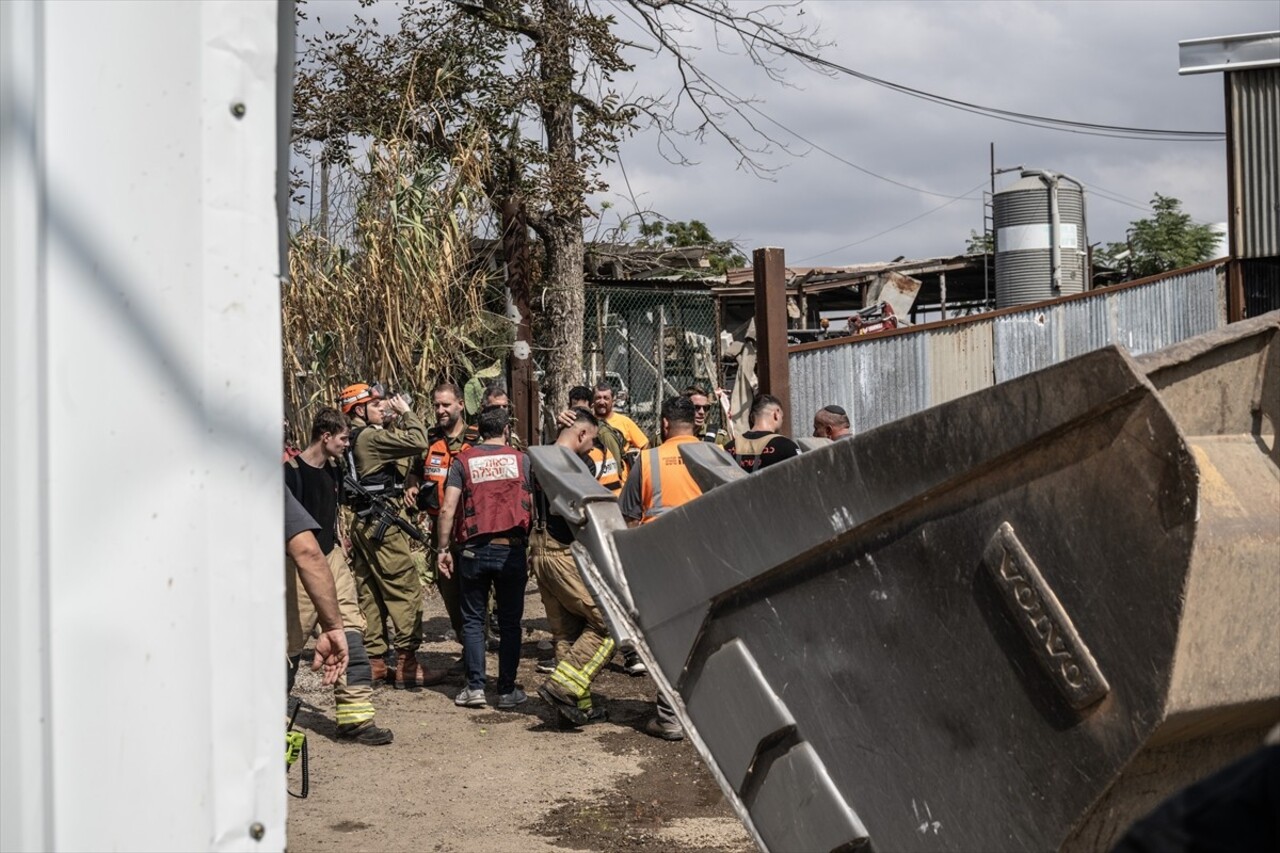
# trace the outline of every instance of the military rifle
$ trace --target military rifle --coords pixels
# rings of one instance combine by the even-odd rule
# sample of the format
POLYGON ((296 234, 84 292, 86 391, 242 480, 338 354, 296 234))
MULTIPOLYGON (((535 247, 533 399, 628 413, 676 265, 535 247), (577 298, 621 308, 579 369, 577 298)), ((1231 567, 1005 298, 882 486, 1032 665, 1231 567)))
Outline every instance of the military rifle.
POLYGON ((394 525, 414 540, 425 545, 430 545, 425 533, 400 515, 399 507, 392 503, 392 499, 402 497, 404 490, 403 486, 380 486, 376 492, 361 484, 354 473, 353 465, 348 465, 343 484, 345 501, 352 509, 357 518, 361 520, 375 519, 377 523, 371 538, 374 543, 381 544, 389 528, 394 525))

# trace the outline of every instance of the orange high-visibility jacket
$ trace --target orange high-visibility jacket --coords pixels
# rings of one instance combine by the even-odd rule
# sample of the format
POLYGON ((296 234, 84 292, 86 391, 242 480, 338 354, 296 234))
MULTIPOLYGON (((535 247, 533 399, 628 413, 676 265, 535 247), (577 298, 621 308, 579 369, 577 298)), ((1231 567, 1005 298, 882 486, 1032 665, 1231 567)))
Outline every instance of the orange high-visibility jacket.
POLYGON ((678 436, 669 439, 658 447, 644 451, 640 456, 641 496, 643 511, 641 523, 649 523, 666 511, 681 505, 701 495, 701 490, 685 466, 679 451, 680 444, 700 441, 696 436, 678 436))

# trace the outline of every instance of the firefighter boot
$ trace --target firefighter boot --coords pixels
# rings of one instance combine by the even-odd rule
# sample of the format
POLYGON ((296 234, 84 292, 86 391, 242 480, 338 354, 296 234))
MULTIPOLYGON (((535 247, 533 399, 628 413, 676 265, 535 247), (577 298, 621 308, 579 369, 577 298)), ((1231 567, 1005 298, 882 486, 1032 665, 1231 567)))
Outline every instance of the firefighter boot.
POLYGON ((579 700, 571 695, 565 688, 551 680, 547 680, 537 688, 537 693, 556 711, 561 722, 572 727, 579 727, 590 722, 588 709, 579 708, 579 700))
POLYGON ((416 689, 442 683, 447 677, 449 673, 445 670, 434 670, 421 666, 418 661, 415 652, 408 650, 398 650, 397 655, 398 661, 396 670, 394 688, 399 689, 416 689))
POLYGON ((384 658, 380 656, 370 658, 370 663, 372 671, 372 682, 375 684, 385 681, 390 681, 390 673, 384 658))
POLYGON ((353 742, 363 745, 381 745, 390 744, 393 740, 393 734, 390 729, 379 727, 371 719, 356 723, 339 725, 337 729, 337 735, 339 739, 353 742))

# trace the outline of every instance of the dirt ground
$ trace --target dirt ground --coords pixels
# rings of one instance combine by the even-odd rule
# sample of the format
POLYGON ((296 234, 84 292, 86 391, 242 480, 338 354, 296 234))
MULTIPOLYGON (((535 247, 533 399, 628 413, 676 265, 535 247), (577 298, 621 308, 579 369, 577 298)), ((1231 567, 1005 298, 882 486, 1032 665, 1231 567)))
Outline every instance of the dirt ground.
MULTIPOLYGON (((630 677, 620 667, 621 655, 598 677, 593 690, 607 705, 610 720, 578 730, 560 728, 554 713, 533 691, 545 676, 535 672, 537 658, 551 656, 537 644, 550 638, 539 594, 531 582, 526 601, 519 682, 531 698, 513 712, 457 708, 453 703, 460 681, 412 692, 377 687, 374 698, 378 723, 395 731, 395 743, 374 748, 336 741, 332 695, 308 669, 300 674, 294 695, 304 700, 297 724, 307 733, 310 755, 310 797, 290 800, 287 848, 292 851, 441 851, 445 853, 489 853, 574 850, 679 853, 690 851, 741 853, 755 849, 712 777, 688 742, 665 742, 639 730, 653 713, 654 683, 647 677, 630 677)), ((459 644, 445 637, 449 627, 441 600, 429 589, 424 608, 425 641, 420 657, 435 669, 450 665, 459 654, 459 644)), ((296 764, 289 773, 290 790, 298 791, 301 770, 296 764)), ((490 689, 496 672, 496 656, 489 654, 490 689)))

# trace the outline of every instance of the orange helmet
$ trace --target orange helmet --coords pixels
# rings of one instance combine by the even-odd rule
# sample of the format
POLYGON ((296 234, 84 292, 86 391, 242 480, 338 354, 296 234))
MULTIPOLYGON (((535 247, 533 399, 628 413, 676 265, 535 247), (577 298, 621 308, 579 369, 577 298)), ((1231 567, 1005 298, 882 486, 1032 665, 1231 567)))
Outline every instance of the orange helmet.
POLYGON ((357 406, 382 397, 378 387, 363 383, 354 383, 341 390, 339 404, 343 414, 349 414, 357 406))

